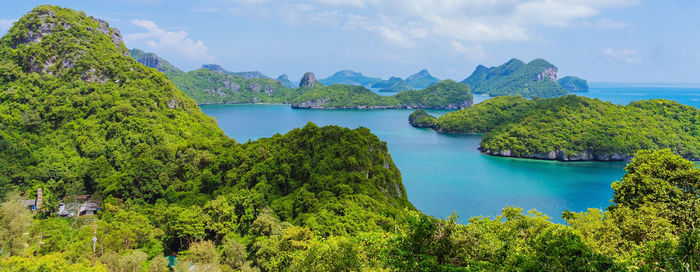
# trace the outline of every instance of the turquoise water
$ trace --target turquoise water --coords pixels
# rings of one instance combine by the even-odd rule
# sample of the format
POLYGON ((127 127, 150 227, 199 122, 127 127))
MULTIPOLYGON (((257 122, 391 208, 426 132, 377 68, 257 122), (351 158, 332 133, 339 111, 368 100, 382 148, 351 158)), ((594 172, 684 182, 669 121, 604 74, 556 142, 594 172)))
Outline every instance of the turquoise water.
MULTIPOLYGON (((388 145, 389 150, 395 163, 401 171, 409 199, 418 209, 427 214, 444 218, 454 211, 464 219, 475 216, 495 216, 507 205, 519 206, 526 210, 536 209, 552 217, 554 222, 562 222, 560 215, 563 210, 584 211, 588 208, 606 208, 613 193, 609 184, 622 178, 624 163, 614 162, 577 162, 571 163, 492 157, 480 154, 476 149, 480 140, 481 135, 460 135, 438 134, 431 130, 413 128, 406 122, 411 110, 295 110, 286 105, 209 105, 201 107, 205 113, 216 118, 220 126, 226 134, 240 142, 270 136, 304 126, 308 121, 321 125, 337 125, 352 128, 363 126, 368 128, 388 145)), ((602 84, 594 86, 586 95, 621 104, 636 100, 652 98, 666 98, 678 100, 682 103, 697 106, 700 95, 700 89, 688 87, 657 87, 613 86, 602 84)), ((432 114, 443 114, 447 111, 431 111, 432 114)), ((487 98, 476 96, 477 102, 487 98)))

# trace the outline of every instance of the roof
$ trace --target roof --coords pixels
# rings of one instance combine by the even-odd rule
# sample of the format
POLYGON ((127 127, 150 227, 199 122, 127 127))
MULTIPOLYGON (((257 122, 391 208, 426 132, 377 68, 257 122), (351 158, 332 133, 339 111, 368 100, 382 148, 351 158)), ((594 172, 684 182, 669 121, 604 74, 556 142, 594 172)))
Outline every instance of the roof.
POLYGON ((31 199, 27 200, 22 200, 22 204, 25 206, 34 206, 36 204, 36 200, 34 199, 31 199))

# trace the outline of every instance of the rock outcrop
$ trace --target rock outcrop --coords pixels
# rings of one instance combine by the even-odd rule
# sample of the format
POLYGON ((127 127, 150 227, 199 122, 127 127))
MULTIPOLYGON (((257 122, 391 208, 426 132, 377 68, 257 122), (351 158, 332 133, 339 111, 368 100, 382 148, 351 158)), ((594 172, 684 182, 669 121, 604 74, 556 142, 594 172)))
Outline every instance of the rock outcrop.
POLYGON ((483 153, 487 155, 506 157, 510 157, 534 159, 548 160, 567 161, 630 161, 632 157, 626 154, 618 154, 598 153, 586 151, 575 153, 566 153, 561 150, 553 150, 546 153, 524 154, 516 154, 511 150, 497 150, 485 149, 479 146, 479 150, 483 153))
POLYGON ((314 74, 311 72, 306 72, 303 76, 299 85, 300 88, 313 88, 320 84, 318 80, 316 79, 314 74))

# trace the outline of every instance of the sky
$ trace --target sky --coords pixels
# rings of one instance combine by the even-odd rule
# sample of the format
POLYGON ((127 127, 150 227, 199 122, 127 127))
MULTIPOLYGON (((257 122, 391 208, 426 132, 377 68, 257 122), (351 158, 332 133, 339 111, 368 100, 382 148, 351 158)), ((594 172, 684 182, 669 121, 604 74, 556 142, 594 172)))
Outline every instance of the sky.
POLYGON ((207 63, 219 64, 231 71, 259 71, 271 77, 287 73, 291 79, 299 79, 304 72, 311 71, 319 78, 327 77, 340 70, 348 69, 383 78, 394 76, 405 77, 426 68, 437 78, 461 80, 469 76, 477 65, 497 66, 515 57, 527 62, 537 58, 546 59, 559 68, 559 76, 575 75, 593 82, 700 82, 700 1, 694 0, 364 0, 191 0, 187 1, 157 0, 80 0, 66 1, 0 0, 0 34, 4 35, 14 22, 37 5, 52 4, 84 11, 88 15, 103 19, 121 31, 127 48, 137 48, 157 54, 185 71, 196 69, 207 63))

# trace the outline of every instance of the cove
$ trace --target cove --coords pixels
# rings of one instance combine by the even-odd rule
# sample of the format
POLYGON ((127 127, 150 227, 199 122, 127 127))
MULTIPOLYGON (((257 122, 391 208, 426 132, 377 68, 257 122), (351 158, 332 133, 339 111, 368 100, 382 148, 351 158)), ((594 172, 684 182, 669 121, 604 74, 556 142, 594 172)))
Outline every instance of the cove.
MULTIPOLYGON (((368 128, 382 140, 386 142, 393 160, 402 173, 402 178, 410 201, 420 210, 429 215, 444 218, 456 211, 463 220, 475 216, 494 216, 500 214, 500 210, 508 205, 518 206, 526 210, 535 209, 551 217, 554 222, 562 222, 561 212, 565 210, 584 211, 588 208, 606 208, 613 193, 610 187, 612 182, 621 178, 624 173, 624 163, 612 162, 557 162, 494 157, 481 154, 477 149, 481 135, 458 135, 440 134, 428 129, 418 129, 410 126, 407 119, 412 110, 327 110, 293 109, 288 105, 206 105, 201 107, 206 114, 215 118, 226 134, 240 142, 271 136, 277 133, 284 133, 312 122, 318 125, 335 125, 352 128, 362 126, 368 128)), ((430 111, 431 114, 441 115, 447 111, 430 111)))

